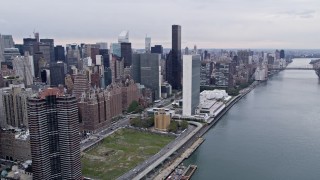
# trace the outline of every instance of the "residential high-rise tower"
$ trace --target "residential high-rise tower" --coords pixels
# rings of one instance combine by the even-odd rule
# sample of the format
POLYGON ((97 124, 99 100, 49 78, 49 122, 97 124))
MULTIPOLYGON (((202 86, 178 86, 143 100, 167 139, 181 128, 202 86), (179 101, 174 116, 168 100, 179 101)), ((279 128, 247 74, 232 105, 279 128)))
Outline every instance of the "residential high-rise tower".
POLYGON ((36 97, 28 99, 28 116, 30 132, 30 140, 32 160, 33 179, 37 180, 48 179, 71 179, 78 180, 82 179, 81 173, 80 150, 79 124, 77 102, 75 96, 65 95, 58 88, 48 88, 43 91, 36 97))

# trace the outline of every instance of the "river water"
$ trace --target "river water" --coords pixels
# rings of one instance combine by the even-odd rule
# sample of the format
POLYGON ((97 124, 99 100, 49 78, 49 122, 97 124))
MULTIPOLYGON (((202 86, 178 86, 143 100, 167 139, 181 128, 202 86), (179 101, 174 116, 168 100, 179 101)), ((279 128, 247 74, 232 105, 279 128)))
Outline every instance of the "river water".
MULTIPOLYGON (((209 130, 205 136, 205 141, 184 164, 196 164, 198 168, 192 178, 198 180, 278 180, 320 180, 320 86, 318 78, 314 71, 300 70, 285 70, 269 79, 269 81, 258 86, 229 110, 214 127, 209 130)), ((310 59, 294 59, 290 66, 300 67, 300 65, 305 66, 310 62, 310 59)))

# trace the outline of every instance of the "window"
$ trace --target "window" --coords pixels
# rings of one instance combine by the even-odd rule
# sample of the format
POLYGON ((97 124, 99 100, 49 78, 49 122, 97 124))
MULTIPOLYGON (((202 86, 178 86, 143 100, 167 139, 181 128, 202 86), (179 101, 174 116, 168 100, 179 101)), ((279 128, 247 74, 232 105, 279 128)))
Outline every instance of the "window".
POLYGON ((59 142, 59 135, 57 134, 52 134, 54 135, 50 135, 49 138, 49 149, 50 153, 60 152, 58 151, 60 151, 59 142))
POLYGON ((61 169, 60 156, 53 156, 55 157, 51 157, 50 160, 51 170, 52 174, 56 174, 61 172, 61 169))
POLYGON ((58 122, 57 113, 55 112, 51 112, 47 113, 48 129, 49 132, 53 131, 57 131, 58 129, 58 122))

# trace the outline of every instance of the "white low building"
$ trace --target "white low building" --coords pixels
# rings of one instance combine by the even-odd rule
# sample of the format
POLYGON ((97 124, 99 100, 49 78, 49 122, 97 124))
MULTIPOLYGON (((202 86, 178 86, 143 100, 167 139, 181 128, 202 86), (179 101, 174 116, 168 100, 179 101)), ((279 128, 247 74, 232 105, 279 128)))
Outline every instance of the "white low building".
POLYGON ((212 91, 207 90, 200 93, 200 101, 199 105, 196 110, 196 114, 200 115, 203 114, 207 115, 211 117, 214 117, 225 108, 225 103, 223 102, 230 100, 231 98, 232 97, 228 95, 225 90, 210 90, 212 91))
POLYGON ((226 100, 229 96, 226 91, 227 90, 220 90, 217 89, 213 90, 206 90, 201 92, 200 95, 200 104, 203 99, 203 101, 206 100, 226 100))

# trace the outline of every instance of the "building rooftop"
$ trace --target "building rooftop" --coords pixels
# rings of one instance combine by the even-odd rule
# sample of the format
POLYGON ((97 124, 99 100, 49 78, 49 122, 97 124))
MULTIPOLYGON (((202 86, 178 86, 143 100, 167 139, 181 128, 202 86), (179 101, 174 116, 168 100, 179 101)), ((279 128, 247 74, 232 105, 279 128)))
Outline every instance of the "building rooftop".
POLYGON ((203 99, 206 99, 211 100, 215 99, 218 100, 223 99, 228 97, 228 93, 227 95, 226 90, 220 90, 214 89, 216 90, 206 90, 200 93, 200 102, 202 98, 203 99))
POLYGON ((64 92, 57 88, 48 88, 46 89, 45 89, 39 93, 39 97, 40 99, 44 99, 48 96, 52 96, 53 95, 58 96, 56 97, 63 96, 64 94, 64 92))

